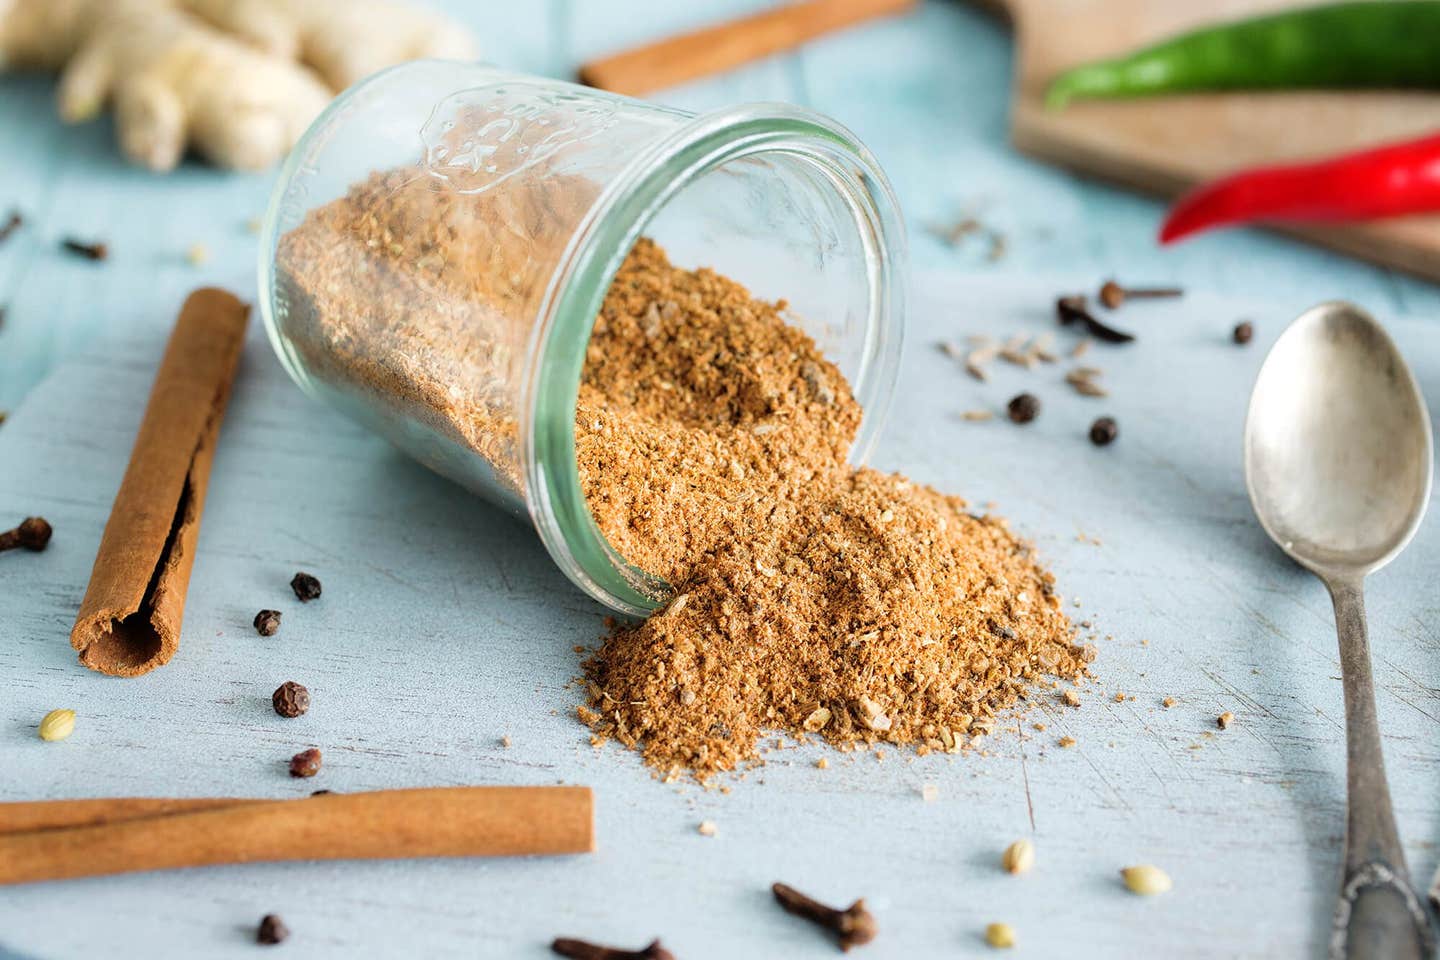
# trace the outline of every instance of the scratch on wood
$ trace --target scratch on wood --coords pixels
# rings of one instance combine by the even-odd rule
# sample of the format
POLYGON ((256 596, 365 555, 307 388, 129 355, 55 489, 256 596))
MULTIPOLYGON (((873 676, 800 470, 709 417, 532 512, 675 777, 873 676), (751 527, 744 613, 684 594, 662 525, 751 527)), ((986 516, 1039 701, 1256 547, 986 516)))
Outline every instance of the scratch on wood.
POLYGON ((1032 834, 1036 831, 1035 815, 1029 780, 1024 743, 1022 739, 1019 752, 1029 821, 1032 834))

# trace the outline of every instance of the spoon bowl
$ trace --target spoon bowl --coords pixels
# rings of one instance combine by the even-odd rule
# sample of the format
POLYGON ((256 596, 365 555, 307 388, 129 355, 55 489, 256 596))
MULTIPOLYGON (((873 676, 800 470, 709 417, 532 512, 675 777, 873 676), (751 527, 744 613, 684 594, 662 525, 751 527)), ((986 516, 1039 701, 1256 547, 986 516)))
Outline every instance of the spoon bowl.
POLYGON ((1375 321, 1354 305, 1333 301, 1304 313, 1281 335, 1264 362, 1252 395, 1244 437, 1245 482, 1262 527, 1290 557, 1319 576, 1330 592, 1336 617, 1346 722, 1347 806, 1344 872, 1329 945, 1332 960, 1429 960, 1435 950, 1428 912, 1410 883, 1385 776, 1363 600, 1363 578, 1392 560, 1412 538, 1423 517, 1432 484, 1432 443, 1429 417, 1420 390, 1393 342, 1375 321))
POLYGON ((1245 473, 1252 505, 1264 529, 1293 559, 1317 573, 1349 571, 1363 575, 1382 567, 1405 547, 1420 525, 1431 493, 1432 443, 1429 417, 1418 386, 1390 337, 1373 319, 1353 305, 1333 301, 1308 310, 1282 334, 1265 361, 1255 387, 1246 424, 1245 473))

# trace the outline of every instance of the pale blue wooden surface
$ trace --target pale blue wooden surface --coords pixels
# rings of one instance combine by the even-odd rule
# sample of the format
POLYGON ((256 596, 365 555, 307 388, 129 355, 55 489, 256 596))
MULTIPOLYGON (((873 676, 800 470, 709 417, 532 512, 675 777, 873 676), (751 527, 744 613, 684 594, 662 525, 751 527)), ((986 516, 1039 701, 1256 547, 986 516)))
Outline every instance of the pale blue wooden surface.
MULTIPOLYGON (((959 4, 929 3, 914 19, 878 24, 662 98, 698 110, 756 98, 803 101, 851 125, 886 164, 910 219, 918 280, 901 393, 876 462, 1001 507, 1040 547, 1101 633, 1100 683, 1078 713, 1042 703, 1047 732, 997 737, 992 758, 840 760, 817 772, 812 751, 785 752, 725 795, 659 785, 621 750, 592 751, 573 710, 574 645, 594 642, 601 611, 568 586, 529 531, 423 471, 294 390, 254 333, 215 468, 179 658, 143 681, 111 681, 78 668, 65 641, 165 334, 187 289, 212 281, 252 294, 254 238, 244 224, 262 210, 270 180, 188 167, 164 179, 125 167, 104 124, 68 130, 52 120, 47 82, 0 79, 0 210, 16 202, 33 224, 0 249, 0 407, 16 411, 0 431, 0 519, 43 512, 58 530, 45 555, 0 557, 0 800, 119 794, 267 794, 449 783, 592 783, 597 791, 601 853, 581 860, 261 866, 44 885, 0 891, 0 950, 48 958, 245 956, 259 915, 283 912, 300 956, 539 956, 557 933, 639 944, 660 933, 682 958, 833 955, 834 949, 767 903, 766 885, 779 877, 837 900, 865 894, 885 929, 867 957, 980 955, 985 922, 1014 922, 1028 956, 1313 956, 1332 895, 1343 815, 1339 685, 1324 593, 1270 548, 1250 519, 1239 472, 1238 434, 1247 388, 1269 339, 1305 304, 1338 295, 1359 301, 1392 325, 1430 397, 1440 397, 1440 353, 1432 344, 1436 288, 1261 234, 1234 233, 1161 254, 1150 242, 1159 206, 1020 159, 1004 143, 1009 44, 1001 26, 959 4), (1053 372, 1001 371, 994 385, 975 385, 927 346, 940 335, 1049 329, 1052 294, 1109 276, 1180 281, 1200 292, 1181 305, 1134 312, 1142 343, 1098 356, 1116 393, 1105 405, 1072 396, 1053 372), (974 207, 1009 235, 1009 257, 990 265, 983 243, 951 251, 919 228, 974 207), (1042 391, 1048 411, 1030 428, 958 422, 958 410, 999 403, 1024 385, 1042 391), (1168 868, 1178 885, 1169 898, 1138 902, 1116 884, 1115 868, 1147 859, 1168 868), (290 677, 312 686, 317 707, 301 721, 279 722, 266 703, 273 686, 290 677), (1027 783, 1041 865, 1019 881, 994 868, 1000 848, 1030 830, 1027 783), (100 266, 57 254, 55 239, 70 232, 109 240, 114 257, 100 266), (326 749, 324 784, 291 782, 282 760, 312 743, 326 749), (82 715, 70 742, 41 745, 33 723, 60 704, 82 715), (1122 441, 1105 452, 1088 447, 1083 426, 1102 409, 1121 418, 1122 441), (289 574, 304 567, 323 577, 325 600, 303 608, 286 598, 289 574), (1223 336, 1240 314, 1258 319, 1261 342, 1239 352, 1223 336), (287 612, 280 637, 256 638, 248 620, 261 605, 287 612), (1223 709, 1241 717, 1231 731, 1206 737, 1223 709), (184 260, 196 241, 213 254, 198 270, 184 260), (720 826, 713 840, 694 833, 706 817, 720 826), (941 788, 933 805, 918 797, 925 782, 941 788)), ((1440 538, 1432 524, 1372 588, 1372 629, 1392 786, 1413 869, 1428 879, 1440 825, 1440 670, 1435 660, 1440 538)), ((451 10, 474 23, 492 60, 526 70, 565 74, 582 58, 755 4, 573 3, 481 5, 456 2, 451 10)))

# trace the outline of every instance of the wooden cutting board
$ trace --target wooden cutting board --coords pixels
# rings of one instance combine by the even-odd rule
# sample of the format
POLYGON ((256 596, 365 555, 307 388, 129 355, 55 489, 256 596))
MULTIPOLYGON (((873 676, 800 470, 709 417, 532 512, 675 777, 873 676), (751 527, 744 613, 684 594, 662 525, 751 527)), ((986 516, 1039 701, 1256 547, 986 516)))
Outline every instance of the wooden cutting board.
MULTIPOLYGON (((1017 148, 1044 161, 1170 198, 1203 180, 1247 166, 1319 157, 1440 130, 1440 92, 1318 92, 1190 95, 1131 101, 1081 101, 1061 111, 1046 111, 1042 98, 1048 82, 1062 70, 1086 61, 1113 56, 1194 27, 1294 6, 1292 0, 980 0, 1013 23, 1017 47, 1011 133, 1017 148)), ((1440 215, 1423 215, 1338 227, 1281 228, 1285 232, 1333 250, 1440 281, 1440 215)))

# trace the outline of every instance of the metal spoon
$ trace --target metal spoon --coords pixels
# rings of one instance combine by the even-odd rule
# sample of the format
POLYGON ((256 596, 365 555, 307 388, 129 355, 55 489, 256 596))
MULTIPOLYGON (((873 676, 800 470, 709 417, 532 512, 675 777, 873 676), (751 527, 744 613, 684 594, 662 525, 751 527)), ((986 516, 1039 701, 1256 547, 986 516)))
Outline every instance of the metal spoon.
POLYGON ((1343 882, 1330 943, 1331 958, 1402 958, 1418 960, 1434 955, 1434 940, 1426 908, 1410 884, 1385 778, 1363 604, 1363 578, 1392 560, 1412 538, 1425 512, 1432 483, 1432 442, 1430 422, 1420 390, 1393 342, 1374 320, 1351 303, 1331 302, 1315 307, 1295 320, 1269 351, 1252 394, 1245 430, 1245 474, 1250 497, 1261 526, 1291 558, 1317 575, 1331 592, 1337 624, 1346 721, 1348 811, 1343 882))

